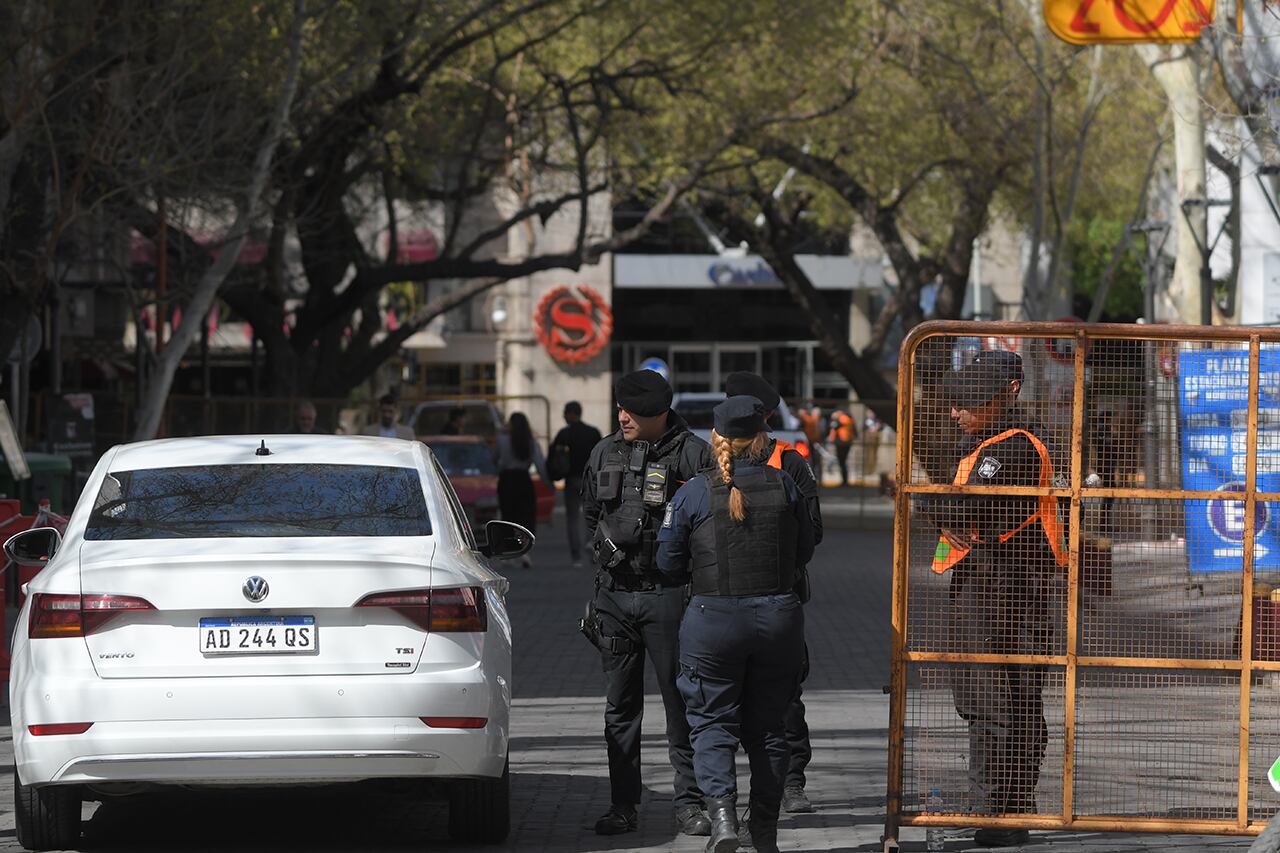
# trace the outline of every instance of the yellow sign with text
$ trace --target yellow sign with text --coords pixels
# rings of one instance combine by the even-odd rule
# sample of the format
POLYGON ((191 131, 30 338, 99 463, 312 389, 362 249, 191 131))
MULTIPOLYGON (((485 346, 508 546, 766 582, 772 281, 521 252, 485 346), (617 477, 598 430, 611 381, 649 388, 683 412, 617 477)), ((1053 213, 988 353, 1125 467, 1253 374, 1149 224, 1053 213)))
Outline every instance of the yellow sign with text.
POLYGON ((1071 44, 1182 43, 1198 41, 1202 28, 1214 22, 1216 0, 1044 0, 1043 9, 1046 22, 1055 35, 1071 44))

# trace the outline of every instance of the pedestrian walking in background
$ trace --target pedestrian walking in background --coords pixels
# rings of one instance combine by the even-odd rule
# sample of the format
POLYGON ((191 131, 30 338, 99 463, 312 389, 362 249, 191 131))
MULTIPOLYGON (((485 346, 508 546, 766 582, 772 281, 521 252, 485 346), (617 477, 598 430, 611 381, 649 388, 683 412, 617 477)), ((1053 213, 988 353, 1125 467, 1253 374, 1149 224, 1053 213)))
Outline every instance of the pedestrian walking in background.
POLYGON ((873 410, 868 409, 864 420, 863 435, 863 477, 875 477, 878 472, 878 456, 884 424, 873 410))
POLYGON ((831 415, 828 442, 832 445, 836 458, 840 476, 840 482, 841 486, 849 484, 848 467, 848 459, 851 449, 856 438, 856 430, 852 416, 843 410, 836 410, 831 415))
POLYGON ((658 536, 658 567, 671 581, 689 581, 692 597, 680 629, 680 691, 686 701, 698 783, 706 795, 712 824, 707 853, 724 853, 738 849, 736 752, 740 743, 749 756, 751 780, 747 826, 758 853, 778 852, 777 827, 789 754, 783 734, 785 712, 799 682, 803 652, 803 610, 794 588, 799 567, 811 560, 814 545, 811 523, 799 491, 787 472, 765 465, 762 458, 769 443, 763 403, 754 397, 734 396, 715 407, 712 439, 716 465, 688 482, 676 493, 658 536))
MULTIPOLYGON (((922 507, 925 515, 937 523, 941 532, 932 567, 937 574, 950 572, 948 626, 951 637, 949 650, 960 654, 1052 654, 1049 586, 1055 567, 1066 565, 1055 498, 947 494, 922 507)), ((1035 793, 1048 739, 1042 696, 1045 668, 1038 665, 958 665, 949 668, 955 708, 969 726, 969 784, 973 814, 1036 813, 1035 793)), ((953 419, 964 434, 955 450, 954 485, 1049 487, 1053 481, 1053 465, 1039 424, 1016 405, 1023 379, 1022 361, 1015 352, 981 352, 972 363, 945 376, 944 388, 953 419)), ((1026 829, 979 829, 974 838, 979 846, 1004 847, 1027 843, 1026 829)))
POLYGON ((582 405, 575 401, 571 401, 564 406, 563 415, 566 426, 559 431, 553 440, 548 456, 548 468, 552 479, 564 481, 563 496, 566 513, 566 526, 571 560, 574 567, 580 567, 582 560, 582 479, 591 451, 602 439, 599 430, 582 422, 582 405))
POLYGON ((294 414, 293 433, 298 434, 328 434, 317 427, 317 410, 312 402, 304 400, 299 402, 295 408, 294 414))
POLYGON ((413 440, 415 436, 412 429, 408 426, 399 423, 399 408, 396 397, 392 394, 388 393, 379 398, 379 419, 376 423, 368 425, 362 430, 362 435, 375 436, 413 440))
POLYGON ((685 604, 684 582, 663 577, 654 562, 657 534, 677 485, 710 466, 710 447, 690 431, 685 421, 670 407, 673 395, 670 385, 657 372, 642 370, 622 376, 615 386, 620 429, 594 447, 583 475, 583 511, 596 568, 595 593, 582 624, 583 631, 599 649, 606 682, 605 728, 612 806, 595 824, 597 834, 614 835, 636 830, 642 789, 640 764, 644 694, 644 659, 647 652, 661 693, 665 713, 668 753, 675 774, 673 801, 677 828, 686 835, 707 836, 711 829, 695 777, 684 702, 676 684, 679 667, 678 635, 685 604))
MULTIPOLYGON (((812 749, 802 696, 802 685, 809 672, 809 656, 806 642, 802 660, 801 677, 784 719, 784 735, 789 753, 782 808, 789 813, 809 813, 815 811, 805 792, 807 779, 805 771, 812 758, 812 749)), ((779 439, 769 438, 761 458, 768 466, 785 471, 796 485, 810 520, 815 546, 822 541, 823 529, 818 484, 808 462, 788 443, 779 439)), ((759 399, 764 406, 766 423, 780 404, 781 396, 763 377, 751 372, 735 372, 726 377, 725 390, 728 397, 743 395, 759 399)), ((801 564, 797 571, 797 593, 804 604, 810 596, 807 567, 801 564)))
MULTIPOLYGON (((537 521, 535 488, 528 469, 532 466, 548 487, 552 487, 542 452, 534 438, 527 418, 521 411, 510 414, 505 430, 498 435, 495 453, 499 473, 497 490, 500 515, 502 519, 516 523, 535 533, 537 521)), ((522 566, 527 569, 531 567, 531 558, 526 554, 521 559, 522 566)))
POLYGON ((822 411, 811 398, 797 414, 801 422, 802 429, 811 447, 816 451, 821 444, 823 436, 822 427, 822 411))

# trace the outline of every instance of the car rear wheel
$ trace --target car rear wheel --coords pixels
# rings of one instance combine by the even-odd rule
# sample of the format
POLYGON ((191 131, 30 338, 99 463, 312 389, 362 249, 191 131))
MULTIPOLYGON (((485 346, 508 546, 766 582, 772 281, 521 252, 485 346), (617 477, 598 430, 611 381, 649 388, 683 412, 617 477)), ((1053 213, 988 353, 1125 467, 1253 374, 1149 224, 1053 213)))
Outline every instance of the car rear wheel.
POLYGON ((22 784, 15 773, 14 780, 15 814, 17 839, 22 846, 30 850, 68 849, 78 846, 81 833, 81 792, 78 786, 50 786, 32 788, 22 784))
POLYGON ((492 780, 461 780, 451 785, 449 795, 449 833, 453 839, 463 842, 498 843, 506 839, 510 829, 510 787, 508 758, 500 778, 492 780))

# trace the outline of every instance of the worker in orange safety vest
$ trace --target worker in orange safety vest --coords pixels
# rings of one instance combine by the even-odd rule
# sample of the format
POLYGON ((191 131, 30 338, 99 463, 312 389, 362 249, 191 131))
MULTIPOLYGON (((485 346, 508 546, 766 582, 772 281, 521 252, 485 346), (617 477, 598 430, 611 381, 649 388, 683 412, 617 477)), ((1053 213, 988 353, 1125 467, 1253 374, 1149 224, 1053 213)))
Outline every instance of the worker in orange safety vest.
MULTIPOLYGON (((941 529, 931 566, 935 574, 949 574, 947 651, 965 654, 1046 655, 1055 653, 1062 641, 1054 634, 1060 621, 1051 618, 1049 588, 1057 566, 1067 564, 1055 498, 1048 495, 1003 495, 990 493, 940 494, 920 510, 941 529)), ((947 667, 957 713, 969 724, 969 807, 975 815, 1037 812, 1035 792, 1048 738, 1042 695, 1046 668, 1037 664, 964 663, 947 667)), ((1055 467, 1040 425, 1016 404, 1023 380, 1022 360, 1015 352, 981 352, 972 363, 946 374, 943 387, 955 423, 964 434, 956 449, 952 485, 1050 488, 1055 467)), ((1020 846, 1029 838, 1026 829, 985 828, 974 835, 978 846, 1020 846)))
POLYGON ((856 428, 853 418, 848 412, 841 410, 835 410, 830 417, 828 441, 834 451, 837 461, 842 486, 849 484, 848 463, 848 458, 856 437, 856 428))

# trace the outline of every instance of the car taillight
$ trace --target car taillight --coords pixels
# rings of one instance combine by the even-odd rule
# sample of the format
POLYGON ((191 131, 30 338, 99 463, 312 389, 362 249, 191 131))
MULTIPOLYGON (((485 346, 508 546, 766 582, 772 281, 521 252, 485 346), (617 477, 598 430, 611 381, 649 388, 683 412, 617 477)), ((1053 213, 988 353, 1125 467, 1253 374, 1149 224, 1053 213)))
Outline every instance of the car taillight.
POLYGON ((439 728, 476 729, 484 728, 487 723, 487 718, 469 717, 419 717, 428 727, 439 728))
POLYGON ((424 631, 449 632, 483 632, 487 630, 487 611, 483 589, 476 587, 412 590, 370 594, 357 603, 356 607, 387 607, 403 615, 424 631))
POLYGON ((487 630, 487 610, 484 589, 477 587, 461 587, 463 588, 432 590, 430 630, 438 632, 483 632, 487 630))
POLYGON ((29 733, 34 736, 71 735, 77 735, 85 733, 94 724, 91 722, 84 722, 80 723, 38 724, 28 726, 29 733))
POLYGON ((79 595, 61 595, 38 593, 33 595, 29 619, 29 638, 76 637, 83 636, 79 595))
POLYGON ((405 591, 371 594, 359 601, 356 607, 386 607, 400 613, 424 631, 430 631, 430 621, 431 590, 411 590, 405 591))
POLYGON ((811 452, 810 446, 807 442, 801 441, 796 443, 795 448, 798 453, 803 457, 807 459, 810 458, 811 452))
POLYGON ((29 620, 29 637, 33 639, 64 637, 81 637, 100 629, 106 622, 124 612, 156 610, 151 603, 139 597, 106 594, 72 595, 37 593, 33 595, 29 620))

